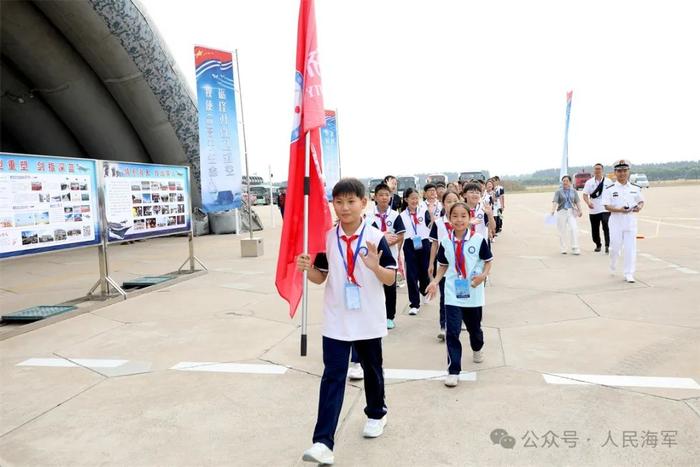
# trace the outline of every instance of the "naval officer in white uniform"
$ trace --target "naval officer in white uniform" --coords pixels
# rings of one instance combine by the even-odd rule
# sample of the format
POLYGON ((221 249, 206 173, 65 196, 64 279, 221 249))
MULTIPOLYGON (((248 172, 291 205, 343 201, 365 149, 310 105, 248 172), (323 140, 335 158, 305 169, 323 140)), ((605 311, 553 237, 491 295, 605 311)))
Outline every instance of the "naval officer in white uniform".
POLYGON ((635 282, 634 276, 636 259, 636 245, 637 223, 636 213, 640 212, 644 205, 644 200, 640 187, 629 182, 630 164, 628 160, 622 159, 614 163, 616 182, 603 191, 603 204, 606 210, 611 213, 609 221, 610 241, 610 267, 611 273, 615 273, 617 259, 622 249, 624 257, 624 277, 627 282, 631 283, 635 282))

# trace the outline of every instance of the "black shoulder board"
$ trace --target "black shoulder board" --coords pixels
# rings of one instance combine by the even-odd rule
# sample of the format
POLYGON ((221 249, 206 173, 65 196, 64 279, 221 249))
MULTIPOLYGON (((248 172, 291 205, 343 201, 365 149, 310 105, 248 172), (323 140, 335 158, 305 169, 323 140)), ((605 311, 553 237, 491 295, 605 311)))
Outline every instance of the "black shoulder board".
POLYGON ((636 184, 632 183, 632 185, 637 187, 641 189, 642 189, 642 187, 636 184))
POLYGON ((605 188, 606 189, 607 189, 611 188, 615 186, 614 183, 610 185, 605 188))

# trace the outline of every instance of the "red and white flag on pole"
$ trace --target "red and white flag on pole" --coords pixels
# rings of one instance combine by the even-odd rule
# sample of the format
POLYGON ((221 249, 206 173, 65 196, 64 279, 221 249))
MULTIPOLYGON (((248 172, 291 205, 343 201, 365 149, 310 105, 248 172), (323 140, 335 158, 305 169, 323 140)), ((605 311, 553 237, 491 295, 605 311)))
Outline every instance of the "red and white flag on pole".
POLYGON ((332 224, 328 203, 325 196, 324 184, 321 170, 320 127, 325 126, 325 117, 319 64, 318 60, 314 6, 313 0, 301 0, 299 16, 296 61, 294 122, 291 142, 287 192, 283 226, 275 282, 280 296, 289 302, 289 316, 293 317, 300 302, 303 288, 302 273, 296 270, 296 257, 303 252, 304 200, 304 181, 306 146, 306 133, 310 131, 311 155, 310 171, 308 251, 312 258, 317 253, 325 250, 325 234, 332 224))

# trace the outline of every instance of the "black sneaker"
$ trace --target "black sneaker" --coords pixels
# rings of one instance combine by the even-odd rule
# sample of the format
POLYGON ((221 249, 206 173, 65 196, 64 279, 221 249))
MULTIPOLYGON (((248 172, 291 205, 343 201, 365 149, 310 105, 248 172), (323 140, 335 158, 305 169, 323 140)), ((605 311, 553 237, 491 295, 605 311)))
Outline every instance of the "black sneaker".
POLYGON ((597 246, 594 250, 594 252, 600 252, 601 250, 601 246, 597 246))

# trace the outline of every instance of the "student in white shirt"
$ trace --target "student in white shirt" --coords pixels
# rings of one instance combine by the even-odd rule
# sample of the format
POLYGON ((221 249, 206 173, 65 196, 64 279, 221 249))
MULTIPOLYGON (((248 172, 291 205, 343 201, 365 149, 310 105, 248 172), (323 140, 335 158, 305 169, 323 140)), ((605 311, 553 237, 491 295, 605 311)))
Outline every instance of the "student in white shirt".
MULTIPOLYGON (((406 230, 401 217, 399 213, 391 208, 389 203, 392 198, 392 194, 390 188, 384 184, 380 184, 374 189, 375 204, 373 215, 368 217, 368 222, 374 227, 380 230, 383 234, 390 248, 394 260, 398 263, 399 246, 403 243, 404 238, 404 234, 406 230)), ((395 325, 394 321, 396 313, 396 304, 397 296, 395 281, 393 284, 384 286, 386 304, 387 324, 387 329, 393 329, 395 325)))
POLYGON ((591 228, 592 239, 595 245, 594 252, 600 252, 602 247, 600 235, 600 231, 601 223, 604 234, 605 248, 605 254, 609 253, 610 237, 608 225, 610 214, 605 208, 602 202, 603 194, 606 188, 612 185, 614 182, 604 175, 604 166, 598 162, 594 167, 594 176, 586 181, 583 190, 583 199, 589 209, 589 217, 591 228))
POLYGON ((387 420, 382 362, 382 337, 387 336, 386 317, 382 285, 391 285, 395 280, 396 263, 382 232, 366 223, 362 217, 367 204, 364 184, 357 179, 348 178, 339 180, 333 190, 333 205, 339 223, 327 232, 326 239, 326 251, 318 254, 313 262, 308 254, 297 257, 297 270, 308 271, 308 279, 317 284, 326 283, 323 308, 323 352, 324 372, 321 380, 318 413, 313 439, 313 446, 304 452, 303 460, 323 464, 333 464, 334 437, 343 403, 351 346, 355 347, 364 370, 364 384, 367 405, 364 411, 368 418, 363 434, 367 439, 381 436, 387 420))
POLYGON ((437 274, 427 289, 431 296, 435 294, 440 280, 445 277, 446 329, 446 338, 448 369, 448 375, 444 384, 449 387, 457 386, 461 369, 462 346, 459 339, 462 321, 467 326, 474 363, 482 363, 484 358, 482 349, 484 344, 483 332, 481 328, 482 310, 485 303, 484 282, 490 271, 493 257, 485 238, 477 233, 470 234, 470 211, 466 204, 460 202, 451 207, 449 219, 454 229, 451 238, 442 238, 438 253, 438 262, 439 266, 437 274))
POLYGON ((397 212, 401 210, 401 198, 398 194, 398 179, 392 175, 388 175, 383 179, 383 183, 389 187, 391 191, 391 196, 390 200, 389 205, 391 209, 397 211, 397 212))
POLYGON ((431 215, 432 219, 436 219, 441 216, 443 207, 438 198, 437 189, 436 184, 428 183, 424 186, 423 193, 425 199, 423 203, 431 215))
POLYGON ((495 186, 494 193, 495 195, 497 208, 494 210, 494 214, 496 217, 496 233, 500 233, 502 229, 503 223, 503 212, 505 209, 505 190, 502 184, 499 176, 493 177, 495 186))
MULTIPOLYGON (((431 245, 431 249, 428 274, 432 280, 437 269, 437 255, 439 248, 439 243, 443 238, 451 236, 453 228, 449 220, 449 212, 452 206, 460 201, 459 196, 454 191, 448 191, 443 194, 442 200, 444 215, 435 220, 430 235, 431 245)), ((439 282, 440 298, 440 304, 439 321, 440 329, 437 338, 440 342, 445 340, 445 296, 444 288, 445 282, 444 278, 439 282)))
POLYGON ((416 190, 409 188, 404 192, 404 202, 406 207, 401 214, 402 221, 406 229, 403 251, 405 261, 406 277, 410 306, 408 315, 416 315, 422 303, 428 303, 425 294, 425 290, 430 281, 428 273, 430 254, 430 243, 429 239, 432 217, 428 210, 426 205, 420 203, 420 196, 416 190))
POLYGON ((627 282, 632 283, 636 282, 634 276, 636 264, 636 245, 637 223, 636 215, 644 206, 644 199, 640 187, 629 182, 630 162, 622 158, 614 164, 616 182, 604 190, 602 202, 606 210, 611 213, 609 221, 610 239, 610 270, 613 275, 616 270, 616 261, 622 250, 624 254, 624 277, 627 282))

